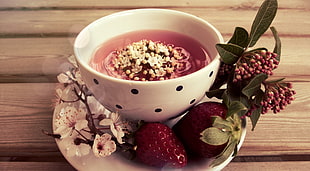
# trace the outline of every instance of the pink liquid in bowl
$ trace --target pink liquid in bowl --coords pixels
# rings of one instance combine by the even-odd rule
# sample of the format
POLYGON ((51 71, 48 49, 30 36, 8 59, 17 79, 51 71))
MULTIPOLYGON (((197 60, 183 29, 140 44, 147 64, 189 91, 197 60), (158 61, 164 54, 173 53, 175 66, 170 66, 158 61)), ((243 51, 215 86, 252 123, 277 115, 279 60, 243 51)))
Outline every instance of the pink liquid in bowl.
MULTIPOLYGON (((89 63, 91 67, 100 72, 108 75, 114 77, 122 79, 130 79, 124 74, 118 71, 115 71, 115 68, 111 67, 111 63, 114 59, 116 50, 120 50, 134 42, 137 42, 143 40, 151 40, 154 42, 160 42, 166 45, 172 45, 177 48, 182 49, 186 52, 186 56, 188 56, 187 62, 189 63, 188 67, 183 68, 178 70, 179 71, 174 72, 172 76, 165 79, 170 79, 179 77, 190 74, 201 69, 210 63, 211 60, 206 51, 199 42, 195 40, 188 36, 175 32, 164 30, 141 30, 123 34, 115 37, 105 42, 98 47, 95 52, 89 63)), ((158 80, 157 78, 153 81, 158 80)))

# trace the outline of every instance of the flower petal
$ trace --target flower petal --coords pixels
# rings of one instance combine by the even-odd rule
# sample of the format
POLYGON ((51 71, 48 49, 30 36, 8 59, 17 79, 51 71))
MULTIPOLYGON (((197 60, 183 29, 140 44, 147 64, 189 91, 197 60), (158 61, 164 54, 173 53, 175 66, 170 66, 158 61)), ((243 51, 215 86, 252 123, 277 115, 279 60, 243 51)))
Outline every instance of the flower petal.
POLYGON ((98 123, 100 124, 98 125, 107 126, 113 125, 113 121, 110 119, 106 119, 108 118, 102 120, 98 123))
POLYGON ((86 144, 82 144, 78 145, 75 145, 78 147, 77 151, 76 155, 77 153, 77 156, 83 156, 89 154, 90 150, 90 146, 86 144))
POLYGON ((122 129, 122 127, 118 126, 115 128, 115 126, 113 130, 111 127, 111 130, 113 134, 117 139, 118 143, 123 144, 124 143, 122 138, 125 134, 122 129))
POLYGON ((62 97, 63 90, 61 88, 57 88, 56 91, 56 95, 58 98, 62 97))
POLYGON ((78 68, 77 62, 74 55, 72 55, 68 57, 68 61, 75 67, 78 68))
POLYGON ((73 144, 74 145, 70 145, 72 146, 66 148, 67 152, 68 153, 66 153, 68 157, 73 157, 77 155, 77 146, 73 144))
POLYGON ((93 152, 95 156, 100 157, 105 157, 110 155, 114 152, 116 151, 116 146, 115 142, 111 140, 111 135, 107 133, 104 134, 100 136, 97 134, 95 138, 94 143, 92 147, 93 152))
POLYGON ((101 156, 104 157, 111 155, 112 153, 116 151, 116 145, 114 141, 109 141, 105 143, 104 146, 104 150, 101 151, 101 156))
POLYGON ((120 119, 120 115, 118 113, 114 112, 112 112, 110 116, 110 117, 114 123, 118 122, 120 119))
POLYGON ((67 77, 69 76, 64 73, 62 73, 58 75, 57 78, 60 83, 71 83, 71 81, 69 77, 67 77))
POLYGON ((81 130, 88 127, 88 121, 86 120, 80 120, 76 123, 75 128, 75 129, 80 130, 81 130))

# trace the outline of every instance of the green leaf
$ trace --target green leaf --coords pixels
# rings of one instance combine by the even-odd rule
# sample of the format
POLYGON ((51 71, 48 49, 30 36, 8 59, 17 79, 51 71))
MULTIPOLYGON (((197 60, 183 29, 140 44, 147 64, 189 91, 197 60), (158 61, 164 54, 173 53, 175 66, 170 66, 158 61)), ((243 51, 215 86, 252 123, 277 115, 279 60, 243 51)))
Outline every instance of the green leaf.
POLYGON ((262 73, 257 75, 242 89, 242 93, 249 98, 255 94, 261 87, 261 83, 269 77, 265 74, 262 73))
POLYGON ((270 28, 273 34, 275 41, 275 46, 273 52, 277 54, 278 56, 275 58, 279 61, 280 61, 281 51, 281 41, 278 34, 277 29, 276 31, 275 27, 272 27, 270 28))
POLYGON ((231 39, 230 39, 228 43, 234 44, 244 48, 247 48, 249 41, 249 37, 248 33, 244 28, 240 27, 236 27, 233 35, 231 39))
POLYGON ((261 105, 258 109, 254 110, 250 116, 250 118, 252 125, 252 131, 254 131, 254 127, 255 128, 258 121, 261 115, 262 107, 261 105))
POLYGON ((206 143, 212 145, 221 145, 225 143, 229 140, 230 136, 230 133, 226 131, 224 131, 215 127, 211 127, 206 129, 201 133, 201 140, 206 143))
POLYGON ((206 92, 206 96, 209 98, 215 97, 219 99, 221 99, 223 95, 223 94, 226 89, 216 89, 214 90, 213 90, 206 92))
POLYGON ((251 52, 262 51, 263 50, 268 51, 268 49, 263 47, 259 48, 256 48, 246 52, 251 52))
POLYGON ((262 4, 258 11, 254 20, 252 24, 250 35, 249 47, 253 47, 261 36, 265 33, 271 24, 273 20, 276 15, 277 10, 278 6, 277 0, 265 0, 262 4))
POLYGON ((223 62, 227 64, 233 64, 237 62, 239 58, 242 54, 244 51, 245 50, 241 47, 237 45, 231 44, 217 44, 216 47, 218 52, 221 57, 223 62))
POLYGON ((223 103, 227 106, 231 105, 230 104, 230 100, 227 89, 223 92, 222 99, 223 99, 223 103))
POLYGON ((232 101, 229 106, 228 109, 226 116, 227 117, 229 117, 233 115, 234 114, 236 114, 240 112, 240 111, 247 110, 246 106, 240 101, 232 101))

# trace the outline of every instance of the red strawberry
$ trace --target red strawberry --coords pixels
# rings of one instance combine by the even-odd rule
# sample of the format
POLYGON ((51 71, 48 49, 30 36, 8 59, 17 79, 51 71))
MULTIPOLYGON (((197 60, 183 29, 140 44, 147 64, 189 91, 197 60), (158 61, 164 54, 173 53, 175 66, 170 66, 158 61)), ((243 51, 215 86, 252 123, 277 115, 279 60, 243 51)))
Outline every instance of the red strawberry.
POLYGON ((136 149, 136 155, 139 160, 144 163, 151 166, 160 167, 180 168, 185 166, 187 163, 187 155, 183 146, 177 138, 171 128, 163 124, 159 123, 146 123, 139 128, 135 135, 135 140, 137 148, 136 149))
POLYGON ((201 135, 200 133, 207 128, 212 127, 213 122, 212 120, 212 116, 219 116, 225 119, 227 111, 227 107, 223 104, 215 102, 204 102, 192 108, 173 128, 173 129, 178 137, 184 145, 188 154, 195 156, 209 158, 214 157, 218 155, 223 151, 227 144, 219 145, 216 146, 208 144, 204 142, 200 139, 201 135))

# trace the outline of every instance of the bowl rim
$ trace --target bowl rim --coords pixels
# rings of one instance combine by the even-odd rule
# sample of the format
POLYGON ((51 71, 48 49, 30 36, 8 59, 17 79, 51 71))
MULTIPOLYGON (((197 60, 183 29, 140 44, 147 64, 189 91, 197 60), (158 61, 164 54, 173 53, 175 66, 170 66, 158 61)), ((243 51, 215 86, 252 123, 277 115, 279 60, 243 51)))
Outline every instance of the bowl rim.
POLYGON ((184 16, 193 18, 193 19, 206 25, 211 28, 214 32, 219 40, 218 43, 224 43, 224 41, 223 37, 217 28, 216 28, 211 24, 207 21, 195 15, 180 11, 176 10, 167 9, 153 8, 139 8, 141 9, 136 9, 126 10, 110 14, 102 17, 92 22, 82 29, 78 35, 76 36, 73 49, 74 49, 75 59, 77 60, 78 64, 83 66, 85 69, 93 74, 98 78, 103 78, 112 82, 132 84, 139 85, 149 85, 166 83, 173 82, 177 82, 189 78, 187 77, 192 77, 204 71, 209 69, 208 65, 215 65, 214 63, 221 59, 218 53, 217 54, 211 61, 211 62, 202 68, 192 73, 179 77, 165 80, 155 81, 141 81, 129 80, 118 78, 104 74, 94 69, 89 65, 88 65, 86 61, 80 59, 78 50, 77 50, 76 46, 78 39, 78 38, 82 33, 86 31, 96 23, 100 21, 122 15, 124 15, 136 12, 136 11, 141 12, 147 12, 145 11, 154 12, 164 12, 173 14, 184 15, 184 16))

